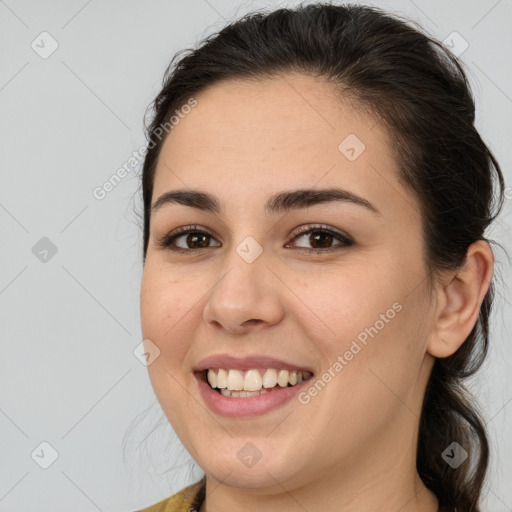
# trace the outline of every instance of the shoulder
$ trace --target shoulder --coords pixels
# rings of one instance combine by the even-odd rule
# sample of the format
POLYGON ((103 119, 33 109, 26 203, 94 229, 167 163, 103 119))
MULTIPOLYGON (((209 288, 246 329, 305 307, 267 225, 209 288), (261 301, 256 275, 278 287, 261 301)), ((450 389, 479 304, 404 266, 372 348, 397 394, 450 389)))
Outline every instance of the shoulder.
POLYGON ((184 488, 177 493, 145 509, 136 512, 198 512, 204 500, 206 482, 206 478, 204 476, 201 480, 184 488))

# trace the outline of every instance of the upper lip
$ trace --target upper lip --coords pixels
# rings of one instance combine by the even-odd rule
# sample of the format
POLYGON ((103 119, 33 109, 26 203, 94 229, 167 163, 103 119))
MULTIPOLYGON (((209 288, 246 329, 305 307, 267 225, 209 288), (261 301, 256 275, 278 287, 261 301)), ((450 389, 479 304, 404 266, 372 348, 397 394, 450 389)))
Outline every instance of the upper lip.
POLYGON ((241 357, 236 357, 226 354, 219 354, 209 356, 203 359, 195 366, 194 371, 199 372, 209 369, 217 368, 246 370, 260 368, 286 369, 313 373, 310 368, 283 360, 262 355, 256 355, 241 357))

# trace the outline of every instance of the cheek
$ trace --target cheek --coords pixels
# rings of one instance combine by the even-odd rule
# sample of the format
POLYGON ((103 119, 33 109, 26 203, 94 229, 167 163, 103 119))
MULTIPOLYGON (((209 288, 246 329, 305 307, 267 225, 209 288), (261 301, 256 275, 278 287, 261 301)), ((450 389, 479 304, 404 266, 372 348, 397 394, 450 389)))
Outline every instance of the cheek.
POLYGON ((173 325, 179 326, 179 321, 193 306, 197 299, 193 293, 194 287, 189 286, 176 276, 165 270, 165 266, 160 266, 154 263, 146 264, 141 284, 140 303, 140 310, 142 327, 144 338, 153 336, 163 341, 167 332, 171 335, 173 325))
POLYGON ((144 339, 148 339, 157 346, 160 351, 159 356, 147 367, 152 386, 164 412, 175 429, 181 427, 175 424, 175 415, 170 415, 171 411, 186 411, 187 396, 182 391, 191 384, 185 380, 191 376, 181 371, 193 336, 193 328, 191 323, 198 322, 197 309, 192 308, 198 298, 189 292, 183 293, 183 284, 174 276, 166 275, 164 267, 146 263, 141 285, 140 302, 140 310, 142 334, 144 339))
MULTIPOLYGON (((185 356, 194 332, 194 323, 199 322, 198 309, 193 307, 199 299, 200 293, 190 293, 190 287, 184 286, 180 280, 166 275, 164 271, 156 271, 155 267, 146 267, 141 284, 140 305, 141 326, 143 339, 149 339, 159 348, 161 356, 148 369, 152 378, 164 371, 163 365, 172 374, 178 376, 178 370, 185 356)), ((169 378, 162 374, 159 378, 169 378)))
MULTIPOLYGON (((297 316, 308 339, 312 341, 323 357, 324 370, 331 368, 331 374, 344 377, 329 379, 337 382, 330 389, 339 387, 351 390, 350 394, 360 405, 387 397, 390 393, 380 378, 400 394, 406 394, 421 363, 424 352, 421 340, 423 329, 417 322, 418 312, 424 304, 419 304, 416 294, 408 295, 410 288, 400 272, 394 269, 392 265, 372 264, 365 262, 363 267, 331 269, 323 275, 318 275, 301 284, 301 295, 309 309, 307 315, 297 316)), ((336 393, 335 400, 340 400, 340 405, 348 399, 345 393, 336 393)))
POLYGON ((394 275, 388 267, 387 273, 382 271, 383 265, 361 260, 360 264, 353 262, 349 265, 328 266, 322 271, 296 282, 300 288, 294 287, 308 309, 307 318, 311 320, 309 333, 311 338, 325 347, 328 352, 334 351, 338 352, 349 346, 352 340, 359 338, 362 342, 371 335, 367 331, 375 332, 373 328, 377 322, 377 331, 389 330, 389 325, 397 322, 400 306, 396 304, 402 296, 399 276, 394 275), (317 325, 322 330, 312 331, 313 324, 317 325), (385 315, 383 321, 381 315, 385 315))
POLYGON ((340 347, 331 353, 330 360, 334 360, 336 355, 343 355, 343 368, 338 374, 342 377, 337 380, 337 393, 332 395, 332 399, 338 406, 343 418, 348 417, 372 418, 373 428, 383 425, 397 415, 404 414, 410 419, 414 418, 413 410, 419 415, 417 396, 418 377, 424 362, 425 342, 428 336, 428 325, 419 312, 426 311, 426 306, 418 296, 406 296, 409 290, 401 293, 382 290, 375 293, 363 308, 364 314, 354 312, 353 318, 346 316, 349 335, 343 338, 340 347))

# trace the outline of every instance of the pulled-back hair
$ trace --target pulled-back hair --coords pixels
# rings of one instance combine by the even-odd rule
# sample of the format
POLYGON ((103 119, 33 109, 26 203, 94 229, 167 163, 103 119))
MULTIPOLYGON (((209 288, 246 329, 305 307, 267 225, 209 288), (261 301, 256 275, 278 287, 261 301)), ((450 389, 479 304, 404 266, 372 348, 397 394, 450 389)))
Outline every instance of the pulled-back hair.
MULTIPOLYGON (((163 88, 154 101, 152 122, 146 127, 150 143, 145 159, 142 178, 143 214, 143 259, 147 251, 155 169, 163 141, 161 128, 180 107, 208 86, 230 79, 262 79, 290 72, 304 73, 333 84, 342 99, 376 116, 387 129, 401 180, 419 199, 425 245, 424 256, 431 285, 438 270, 456 270, 464 263, 468 247, 477 240, 485 240, 484 231, 502 209, 504 181, 497 161, 475 128, 475 104, 462 64, 440 43, 407 21, 371 6, 318 3, 267 12, 256 10, 205 39, 198 48, 184 50, 174 56, 165 74, 163 88)), ((489 458, 489 446, 485 426, 475 403, 462 381, 480 368, 488 350, 489 320, 495 285, 493 281, 481 305, 478 320, 466 340, 452 356, 436 359, 428 382, 420 419, 417 452, 417 470, 425 485, 437 496, 441 509, 478 512, 489 458), (442 452, 453 442, 459 443, 469 454, 468 460, 455 470, 442 459, 442 452)))

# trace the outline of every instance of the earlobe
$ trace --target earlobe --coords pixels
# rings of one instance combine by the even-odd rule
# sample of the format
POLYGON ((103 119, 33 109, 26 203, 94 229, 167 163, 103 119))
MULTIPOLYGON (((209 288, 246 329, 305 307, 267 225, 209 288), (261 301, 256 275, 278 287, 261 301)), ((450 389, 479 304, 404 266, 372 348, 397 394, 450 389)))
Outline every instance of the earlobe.
POLYGON ((450 356, 461 346, 474 327, 478 319, 481 305, 489 289, 493 273, 494 257, 489 244, 482 239, 469 246, 464 264, 446 276, 446 281, 438 287, 437 311, 434 319, 435 323, 427 349, 432 356, 441 358, 450 356))

